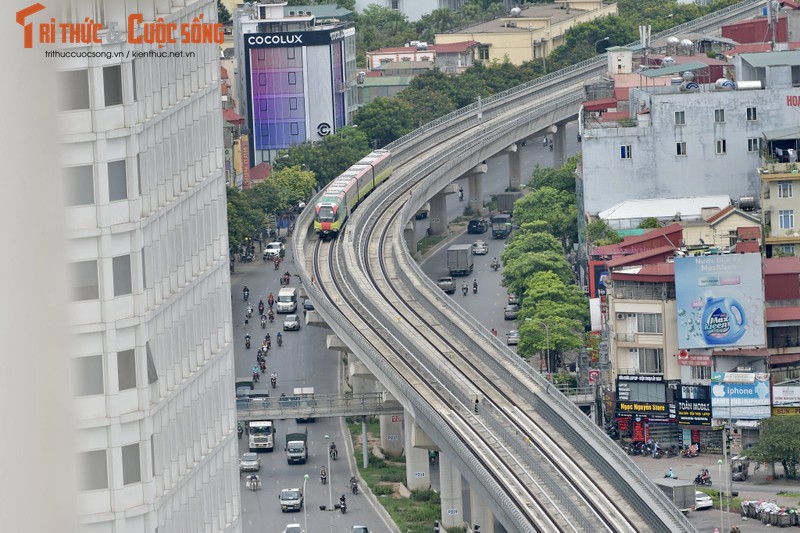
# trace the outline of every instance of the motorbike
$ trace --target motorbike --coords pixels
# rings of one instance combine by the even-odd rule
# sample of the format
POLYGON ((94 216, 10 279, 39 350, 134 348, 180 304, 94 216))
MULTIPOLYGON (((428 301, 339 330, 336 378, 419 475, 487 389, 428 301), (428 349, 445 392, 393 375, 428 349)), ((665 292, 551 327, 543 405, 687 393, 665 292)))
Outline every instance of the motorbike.
POLYGON ((264 329, 266 328, 266 320, 263 315, 261 318, 261 328, 264 329))
POLYGON ((279 270, 280 265, 280 261, 277 257, 274 261, 274 268, 276 271, 279 270))
POLYGON ((249 292, 248 290, 244 290, 243 293, 243 299, 245 302, 248 301, 249 297, 249 292))
POLYGON ((245 340, 246 349, 250 349, 251 343, 250 339, 248 336, 245 340))
POLYGON ((251 318, 253 313, 253 309, 252 306, 248 305, 246 312, 246 318, 251 318))
POLYGON ((327 474, 322 473, 320 476, 321 483, 324 485, 327 484, 327 474))
POLYGON ((346 503, 344 499, 340 499, 340 510, 342 514, 345 514, 347 509, 347 507, 346 503))
POLYGON ((468 287, 466 285, 462 285, 462 293, 465 297, 468 293, 468 287))
POLYGON ((237 426, 237 430, 238 438, 241 439, 243 435, 243 427, 241 423, 240 422, 237 426))
POLYGON ((277 338, 277 343, 279 347, 282 346, 282 335, 278 335, 277 338))
POLYGON ((259 314, 262 315, 264 314, 264 306, 263 302, 260 302, 258 306, 259 314))
POLYGON ((274 376, 272 376, 270 382, 271 380, 271 384, 272 388, 276 388, 277 382, 277 378, 274 376))
POLYGON ((478 286, 477 283, 474 283, 473 286, 473 293, 476 294, 477 294, 478 290, 478 286))
POLYGON ((352 494, 358 494, 358 484, 356 480, 355 479, 351 479, 350 481, 350 485, 352 494))
POLYGON ((280 281, 281 285, 288 285, 290 281, 290 276, 289 274, 285 274, 281 277, 280 281))
POLYGON ((333 448, 335 449, 331 449, 329 453, 330 457, 332 460, 336 460, 338 457, 338 453, 337 449, 333 448))
POLYGON ((273 314, 270 309, 270 313, 268 315, 269 322, 272 323, 274 322, 274 314, 273 314))
POLYGON ((712 486, 712 480, 710 477, 704 478, 701 475, 697 475, 695 479, 694 480, 694 484, 700 486, 708 486, 708 487, 712 486))
POLYGON ((258 383, 260 378, 260 376, 258 372, 254 372, 253 375, 253 381, 256 383, 258 383))
MULTIPOLYGON (((262 372, 266 372, 267 369, 265 361, 263 361, 263 360, 259 362, 259 367, 261 371, 262 372)), ((274 389, 274 384, 273 387, 274 389)))
POLYGON ((491 268, 495 271, 497 271, 499 267, 499 262, 495 261, 494 260, 491 264, 491 268))

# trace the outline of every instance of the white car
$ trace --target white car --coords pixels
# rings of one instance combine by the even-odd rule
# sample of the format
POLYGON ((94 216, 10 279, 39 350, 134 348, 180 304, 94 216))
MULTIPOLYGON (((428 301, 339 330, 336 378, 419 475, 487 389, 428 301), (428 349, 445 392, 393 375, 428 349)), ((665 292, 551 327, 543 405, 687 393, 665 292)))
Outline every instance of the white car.
POLYGON ((300 524, 287 524, 284 529, 282 533, 304 533, 300 524))
POLYGON ((298 315, 290 314, 285 317, 283 324, 283 330, 286 331, 292 330, 293 331, 299 331, 300 327, 300 320, 298 315))
POLYGON ((280 255, 280 250, 284 249, 284 245, 280 242, 274 241, 276 242, 271 242, 267 244, 264 250, 264 256, 268 259, 272 259, 275 257, 280 255))
POLYGON ((507 336, 507 345, 511 346, 512 345, 517 345, 519 344, 520 336, 519 332, 516 330, 511 330, 506 334, 507 336))
POLYGON ((473 243, 472 248, 472 255, 487 255, 489 250, 488 244, 484 241, 478 240, 473 243))
POLYGON ((711 497, 704 493, 699 491, 695 491, 695 510, 707 509, 713 507, 713 503, 711 497))

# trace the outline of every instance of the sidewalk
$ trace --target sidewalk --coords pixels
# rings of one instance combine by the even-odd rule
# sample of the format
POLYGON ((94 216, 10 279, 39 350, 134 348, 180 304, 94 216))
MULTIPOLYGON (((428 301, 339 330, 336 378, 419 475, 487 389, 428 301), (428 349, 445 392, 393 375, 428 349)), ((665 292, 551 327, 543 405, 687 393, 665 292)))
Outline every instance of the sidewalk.
MULTIPOLYGON (((722 459, 722 455, 701 455, 695 458, 683 458, 679 457, 655 459, 649 456, 636 455, 630 457, 650 479, 662 478, 667 470, 672 467, 678 479, 692 481, 703 468, 707 468, 711 475, 713 483, 712 489, 725 490, 725 481, 720 479, 719 471, 724 470, 725 465, 718 465, 718 460, 722 459)), ((800 496, 784 496, 776 494, 781 491, 800 493, 800 482, 781 480, 768 482, 766 469, 753 470, 755 465, 751 463, 749 480, 745 482, 732 482, 731 490, 738 493, 737 497, 747 500, 762 500, 771 501, 780 506, 800 508, 800 496)), ((765 525, 753 519, 741 519, 739 509, 731 507, 731 515, 725 515, 726 532, 731 525, 737 525, 743 533, 765 533, 776 530, 775 526, 765 525)), ((689 519, 700 532, 712 532, 719 525, 720 515, 719 509, 689 512, 689 519)), ((779 474, 782 470, 779 464, 776 469, 779 474)))

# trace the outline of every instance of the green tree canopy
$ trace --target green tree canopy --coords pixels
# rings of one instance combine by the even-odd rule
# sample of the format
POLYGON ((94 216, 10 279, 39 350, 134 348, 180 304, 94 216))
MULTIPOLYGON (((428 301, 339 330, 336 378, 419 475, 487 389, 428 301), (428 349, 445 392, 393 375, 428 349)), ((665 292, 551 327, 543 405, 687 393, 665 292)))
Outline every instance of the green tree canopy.
POLYGON ((657 218, 653 217, 648 217, 643 220, 637 227, 640 229, 650 229, 659 228, 660 226, 657 218))
POLYGON ((274 169, 279 170, 294 166, 310 170, 316 177, 318 187, 324 186, 360 159, 370 152, 371 148, 366 133, 360 128, 344 127, 337 134, 325 136, 322 140, 315 143, 307 142, 292 146, 279 156, 275 162, 274 169))
POLYGON ((355 121, 358 125, 358 129, 366 134, 367 138, 375 141, 378 147, 384 146, 415 129, 414 115, 412 107, 406 102, 397 98, 377 98, 357 111, 355 121))
POLYGON ((558 168, 550 167, 541 167, 537 164, 533 171, 531 179, 527 186, 533 190, 537 190, 544 187, 549 187, 574 196, 575 192, 575 171, 581 156, 574 156, 569 158, 565 164, 558 168))
POLYGON ((502 276, 503 284, 509 291, 518 295, 524 301, 528 282, 536 272, 550 271, 564 282, 569 282, 573 276, 572 270, 561 252, 544 251, 542 252, 530 252, 524 253, 509 261, 505 261, 502 276))
POLYGON ((231 14, 227 7, 219 0, 218 1, 217 5, 218 13, 218 22, 222 24, 227 24, 231 19, 231 14))
POLYGON ((505 250, 501 253, 501 260, 505 263, 514 261, 524 254, 531 252, 553 252, 558 254, 562 253, 561 245, 557 239, 550 234, 545 232, 528 232, 521 228, 508 239, 505 250))
POLYGON ((748 450, 748 455, 760 461, 770 463, 781 463, 787 478, 798 479, 798 464, 800 464, 800 415, 790 415, 788 416, 774 416, 761 421, 759 443, 748 450))
POLYGON ((604 245, 613 244, 623 241, 617 232, 611 229, 604 220, 599 219, 587 224, 586 229, 587 241, 592 245, 600 246, 604 245))
POLYGON ((547 232, 555 236, 561 240, 564 251, 568 246, 568 241, 577 241, 577 209, 574 193, 563 192, 551 187, 543 187, 531 192, 515 202, 513 216, 515 223, 520 225, 539 220, 544 221, 547 226, 547 232))

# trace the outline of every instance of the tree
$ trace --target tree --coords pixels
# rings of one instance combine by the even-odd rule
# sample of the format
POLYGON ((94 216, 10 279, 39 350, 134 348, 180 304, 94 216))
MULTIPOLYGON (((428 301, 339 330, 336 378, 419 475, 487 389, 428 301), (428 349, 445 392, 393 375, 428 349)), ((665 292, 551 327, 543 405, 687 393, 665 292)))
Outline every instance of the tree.
POLYGON ((405 101, 395 98, 377 98, 357 111, 355 118, 360 130, 364 132, 368 138, 375 141, 378 147, 382 147, 416 128, 414 120, 412 107, 405 101))
POLYGON ((366 134, 361 128, 345 127, 335 134, 326 136, 316 143, 308 142, 292 146, 280 155, 274 163, 274 169, 279 170, 289 167, 296 166, 302 168, 304 166, 316 176, 318 186, 324 186, 371 151, 371 147, 366 134))
POLYGON ((413 89, 409 87, 399 93, 398 97, 407 103, 411 106, 413 120, 416 125, 420 126, 434 119, 447 114, 457 108, 446 94, 428 87, 420 89, 413 89))
POLYGON ((637 227, 640 229, 652 229, 661 227, 661 226, 657 218, 653 217, 648 217, 643 220, 637 227))
POLYGON ((503 284, 509 291, 518 295, 520 300, 524 300, 528 283, 531 277, 538 272, 550 271, 565 283, 569 282, 573 277, 572 269, 562 254, 549 251, 542 252, 530 252, 522 254, 509 261, 505 261, 502 276, 503 284))
POLYGON ((520 225, 538 220, 545 221, 547 225, 547 231, 561 240, 563 248, 567 251, 569 241, 577 241, 577 208, 574 195, 551 187, 543 187, 526 195, 515 202, 513 216, 515 223, 520 225))
POLYGON ((778 462, 782 464, 786 477, 790 479, 798 479, 798 465, 800 461, 800 415, 789 415, 787 416, 775 416, 762 420, 760 424, 760 435, 758 444, 748 449, 748 455, 762 462, 770 463, 770 471, 774 471, 774 463, 778 462))
POLYGON ((547 232, 529 232, 525 231, 521 228, 508 239, 505 249, 501 255, 502 261, 505 263, 510 262, 515 260, 525 253, 534 252, 553 252, 558 254, 562 254, 562 249, 558 240, 547 232))
POLYGON ((617 232, 611 229, 604 220, 599 219, 590 223, 586 227, 586 231, 587 241, 591 244, 599 246, 618 243, 622 241, 622 239, 617 232))
POLYGON ((227 7, 223 4, 221 0, 218 0, 217 6, 218 12, 218 22, 222 24, 227 24, 231 19, 231 14, 227 7))
POLYGON ((574 156, 569 158, 565 164, 558 168, 536 166, 533 171, 531 179, 527 186, 531 189, 536 190, 545 187, 550 187, 569 194, 575 195, 575 171, 581 156, 574 156))

